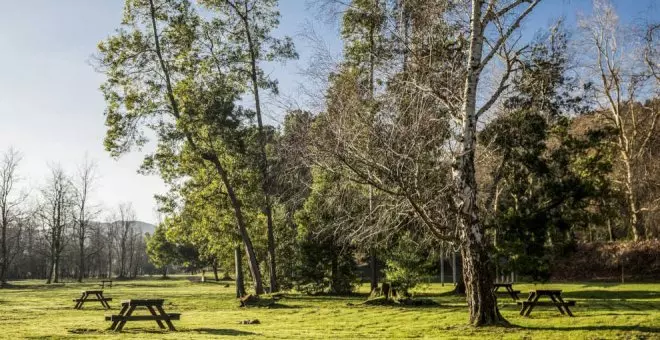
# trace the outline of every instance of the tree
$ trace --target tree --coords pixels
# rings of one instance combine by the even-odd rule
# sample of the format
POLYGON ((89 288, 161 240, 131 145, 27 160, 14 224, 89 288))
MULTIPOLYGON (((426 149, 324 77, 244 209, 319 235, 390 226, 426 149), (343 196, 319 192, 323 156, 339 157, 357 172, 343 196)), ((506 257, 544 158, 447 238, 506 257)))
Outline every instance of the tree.
POLYGON ((71 227, 73 212, 73 190, 70 179, 60 166, 52 166, 50 170, 51 174, 46 185, 41 191, 42 200, 40 208, 40 214, 44 231, 44 235, 49 248, 49 264, 47 280, 47 284, 59 282, 60 265, 60 258, 66 244, 66 230, 71 227))
MULTIPOLYGON (((19 205, 24 201, 24 195, 17 195, 15 187, 19 179, 17 172, 19 164, 21 160, 21 156, 14 148, 10 148, 4 153, 0 167, 0 226, 1 230, 0 277, 0 287, 4 286, 7 282, 7 274, 10 264, 12 246, 17 241, 16 236, 10 239, 10 228, 14 225, 20 227, 19 219, 21 218, 19 205)), ((18 237, 20 237, 20 229, 18 229, 18 237)))
MULTIPOLYGON (((607 0, 595 0, 594 5, 594 16, 581 21, 580 25, 585 34, 585 38, 588 49, 592 52, 591 59, 587 62, 596 79, 595 86, 599 108, 598 112, 616 132, 615 141, 618 153, 618 161, 623 165, 622 191, 626 194, 628 223, 635 242, 646 237, 642 216, 642 212, 658 209, 655 198, 645 206, 640 206, 640 189, 643 185, 643 176, 639 176, 640 168, 644 167, 643 158, 649 151, 649 142, 656 133, 660 112, 657 101, 648 101, 642 104, 642 98, 648 95, 658 95, 658 87, 660 83, 657 72, 657 55, 651 43, 638 54, 644 57, 641 61, 629 56, 634 52, 630 44, 636 40, 624 36, 614 9, 607 0)), ((651 30, 646 35, 648 41, 652 35, 651 30)))
POLYGON ((234 106, 234 101, 238 99, 238 87, 234 88, 231 79, 217 71, 218 62, 216 58, 213 41, 203 39, 200 24, 202 20, 195 12, 190 2, 182 0, 126 0, 122 28, 113 36, 99 44, 98 66, 108 77, 102 88, 107 103, 106 122, 108 127, 105 143, 106 149, 116 156, 145 143, 144 129, 149 128, 156 132, 158 143, 157 153, 145 159, 145 169, 155 170, 170 167, 181 161, 211 166, 223 184, 226 196, 233 208, 237 231, 244 245, 256 294, 261 294, 263 290, 259 266, 243 213, 243 203, 237 191, 239 182, 230 171, 233 148, 240 148, 242 132, 238 131, 250 116, 248 112, 234 106))
POLYGON ((221 29, 229 31, 223 46, 222 42, 215 43, 227 49, 222 57, 227 58, 226 62, 229 73, 240 79, 247 75, 253 97, 258 129, 259 151, 259 168, 262 176, 261 183, 263 194, 263 210, 267 220, 268 254, 268 263, 271 293, 278 291, 274 232, 272 210, 272 180, 267 153, 267 138, 263 123, 262 110, 262 99, 260 95, 260 89, 270 90, 277 94, 277 82, 270 79, 263 71, 260 66, 261 62, 281 61, 298 58, 291 38, 278 39, 272 36, 272 31, 279 26, 279 13, 276 8, 278 0, 208 0, 201 2, 220 16, 211 22, 211 27, 216 30, 221 29))
POLYGON ((121 278, 129 277, 130 267, 127 263, 132 255, 129 248, 134 235, 135 213, 133 206, 129 203, 121 203, 118 207, 113 224, 115 224, 117 248, 117 252, 119 257, 119 266, 118 277, 121 278))
POLYGON ((74 224, 74 231, 77 237, 79 254, 78 282, 82 282, 85 272, 85 263, 87 259, 85 252, 85 244, 89 236, 89 231, 91 222, 98 214, 98 210, 90 204, 90 195, 93 191, 94 183, 96 179, 96 167, 95 163, 86 158, 84 162, 78 170, 76 181, 74 187, 77 212, 74 224))
POLYGON ((167 228, 162 224, 158 225, 153 234, 147 236, 147 252, 150 262, 154 264, 158 268, 162 269, 163 278, 167 278, 167 267, 176 261, 176 247, 172 242, 168 241, 166 236, 167 228))
MULTIPOLYGON (((347 171, 350 179, 370 185, 389 196, 388 205, 398 212, 409 211, 417 217, 438 240, 454 240, 460 244, 471 325, 506 324, 499 311, 492 290, 492 264, 488 256, 489 244, 477 202, 477 185, 475 175, 475 161, 477 122, 493 105, 509 86, 510 77, 521 49, 515 49, 511 38, 524 18, 538 5, 539 1, 514 0, 505 2, 474 0, 469 2, 425 2, 424 11, 410 11, 412 26, 408 44, 405 69, 390 75, 376 115, 372 114, 362 106, 360 98, 366 91, 358 85, 356 70, 342 67, 335 75, 327 94, 327 112, 316 119, 322 129, 317 147, 347 171), (494 59, 499 57, 504 68, 492 92, 477 104, 477 93, 482 73, 495 67, 494 59), (463 26, 462 9, 470 13, 469 26, 463 26)), ((407 221, 394 218, 388 224, 396 226, 407 221)))

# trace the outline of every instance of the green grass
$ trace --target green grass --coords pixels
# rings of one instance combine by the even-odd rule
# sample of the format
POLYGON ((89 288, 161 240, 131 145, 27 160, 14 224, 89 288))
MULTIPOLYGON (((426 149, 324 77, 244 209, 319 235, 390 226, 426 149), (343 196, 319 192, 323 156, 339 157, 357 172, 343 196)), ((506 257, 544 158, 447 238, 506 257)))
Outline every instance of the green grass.
POLYGON ((83 284, 70 283, 55 285, 45 285, 38 281, 16 282, 12 289, 0 289, 0 338, 54 338, 149 338, 153 339, 258 338, 292 339, 339 338, 453 338, 570 339, 602 339, 617 338, 640 339, 660 339, 660 284, 550 284, 546 285, 518 284, 513 287, 524 292, 534 288, 563 289, 565 298, 577 300, 573 319, 562 315, 548 307, 538 307, 529 318, 518 316, 518 307, 509 299, 501 297, 502 313, 514 326, 506 328, 498 327, 474 328, 467 326, 467 307, 462 299, 451 294, 451 287, 433 284, 418 290, 416 295, 428 297, 438 302, 439 306, 418 307, 384 306, 363 306, 364 294, 347 297, 289 294, 280 301, 277 308, 240 308, 233 296, 234 286, 227 282, 193 283, 184 278, 166 280, 148 280, 120 281, 112 288, 105 288, 106 295, 113 298, 113 313, 117 313, 120 300, 132 298, 165 298, 167 312, 182 312, 182 319, 175 324, 179 331, 174 333, 160 331, 154 322, 129 322, 121 334, 106 330, 110 323, 103 320, 106 313, 97 302, 87 303, 84 310, 74 310, 72 300, 84 289, 97 289, 96 281, 83 284), (260 319, 261 325, 242 325, 237 322, 246 319, 260 319))

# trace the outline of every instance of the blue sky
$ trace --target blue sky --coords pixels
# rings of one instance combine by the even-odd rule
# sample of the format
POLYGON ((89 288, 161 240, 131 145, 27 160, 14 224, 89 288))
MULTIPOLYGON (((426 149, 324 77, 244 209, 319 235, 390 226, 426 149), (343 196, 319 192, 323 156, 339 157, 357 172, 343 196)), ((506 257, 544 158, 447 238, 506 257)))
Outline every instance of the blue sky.
MULTIPOLYGON (((142 159, 142 153, 134 152, 114 161, 103 149, 102 142, 105 131, 103 111, 104 103, 98 88, 103 79, 89 64, 90 57, 95 51, 97 43, 112 33, 120 21, 123 0, 0 0, 0 153, 12 145, 22 152, 21 176, 25 187, 31 188, 34 195, 45 181, 49 164, 61 164, 66 170, 73 172, 86 153, 98 162, 100 177, 94 198, 108 210, 113 209, 120 202, 133 202, 139 219, 149 222, 155 222, 153 195, 166 189, 157 177, 137 175, 136 171, 142 159)), ((298 71, 307 65, 311 50, 300 34, 311 22, 333 52, 339 54, 341 46, 337 27, 319 19, 315 9, 308 6, 305 0, 280 0, 281 25, 276 34, 292 36, 297 45, 301 58, 283 65, 269 66, 269 73, 280 81, 280 91, 284 96, 297 97, 298 84, 305 81, 298 71)), ((590 13, 591 0, 545 0, 525 23, 527 30, 535 31, 550 24, 559 17, 565 17, 569 27, 575 23, 576 12, 590 13)), ((627 22, 644 18, 660 18, 660 0, 614 0, 614 4, 622 20, 627 22)), ((279 121, 280 113, 277 107, 271 107, 269 114, 274 121, 279 121)))

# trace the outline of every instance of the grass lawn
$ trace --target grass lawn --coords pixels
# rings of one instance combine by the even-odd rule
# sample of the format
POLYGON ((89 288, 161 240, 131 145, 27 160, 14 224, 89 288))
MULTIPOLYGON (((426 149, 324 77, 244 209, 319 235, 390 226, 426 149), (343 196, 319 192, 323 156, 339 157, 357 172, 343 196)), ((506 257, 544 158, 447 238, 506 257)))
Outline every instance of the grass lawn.
POLYGON ((613 284, 589 283, 533 285, 519 284, 513 286, 525 294, 530 288, 563 289, 565 298, 577 300, 577 306, 572 308, 575 318, 560 315, 558 311, 549 307, 537 307, 529 318, 519 316, 517 306, 509 298, 501 297, 502 313, 514 326, 508 328, 492 327, 478 329, 466 326, 468 308, 461 299, 449 293, 451 286, 429 285, 417 291, 417 296, 426 296, 438 302, 439 306, 410 307, 366 306, 360 304, 365 298, 365 294, 346 297, 287 294, 275 308, 240 308, 233 297, 234 287, 230 282, 193 283, 181 277, 167 280, 116 281, 114 287, 105 289, 106 296, 114 298, 111 304, 113 313, 117 314, 120 300, 132 298, 165 298, 165 311, 182 313, 181 321, 174 322, 179 331, 173 333, 160 331, 155 322, 129 322, 122 333, 117 334, 106 330, 111 323, 104 321, 104 315, 111 313, 103 310, 98 302, 87 302, 84 310, 74 310, 72 301, 84 289, 99 289, 95 281, 81 284, 73 283, 45 285, 40 281, 15 282, 12 288, 0 289, 0 338, 148 338, 157 339, 254 338, 300 339, 331 338, 357 339, 362 338, 443 338, 588 339, 622 338, 635 339, 660 339, 660 284, 613 284), (237 322, 246 319, 259 319, 261 324, 243 325, 237 322))

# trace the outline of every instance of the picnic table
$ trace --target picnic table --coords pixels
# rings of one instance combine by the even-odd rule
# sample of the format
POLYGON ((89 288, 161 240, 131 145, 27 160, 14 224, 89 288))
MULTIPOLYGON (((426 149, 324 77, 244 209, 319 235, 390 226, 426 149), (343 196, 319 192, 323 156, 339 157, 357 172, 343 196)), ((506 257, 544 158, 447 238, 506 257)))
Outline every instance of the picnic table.
POLYGON ((555 306, 560 312, 563 315, 567 314, 573 318, 573 315, 569 308, 571 306, 575 306, 575 301, 564 301, 561 295, 562 290, 533 290, 526 301, 518 302, 522 307, 519 315, 529 316, 535 306, 555 306), (543 295, 551 299, 551 301, 538 301, 543 295))
POLYGON ((498 294, 508 294, 515 301, 519 300, 518 294, 522 293, 518 290, 514 290, 512 286, 514 284, 510 283, 494 283, 493 288, 493 293, 498 294), (505 288, 505 291, 497 291, 501 288, 505 288))
POLYGON ((164 321, 167 325, 170 331, 177 331, 171 321, 180 319, 180 313, 166 313, 163 307, 164 299, 153 299, 139 300, 133 299, 122 301, 122 307, 118 315, 105 316, 105 320, 113 322, 109 329, 120 332, 128 321, 155 321, 161 329, 165 329, 164 321), (137 307, 144 307, 149 310, 150 315, 132 315, 137 307))
POLYGON ((109 287, 113 287, 112 286, 113 281, 111 280, 101 280, 99 286, 100 284, 101 288, 105 288, 106 283, 109 287))
POLYGON ((76 309, 82 309, 84 303, 88 301, 99 301, 106 310, 111 308, 107 301, 112 301, 112 298, 104 298, 102 290, 87 290, 81 292, 81 297, 72 301, 77 303, 74 307, 76 309), (94 295, 97 298, 89 298, 94 295))

